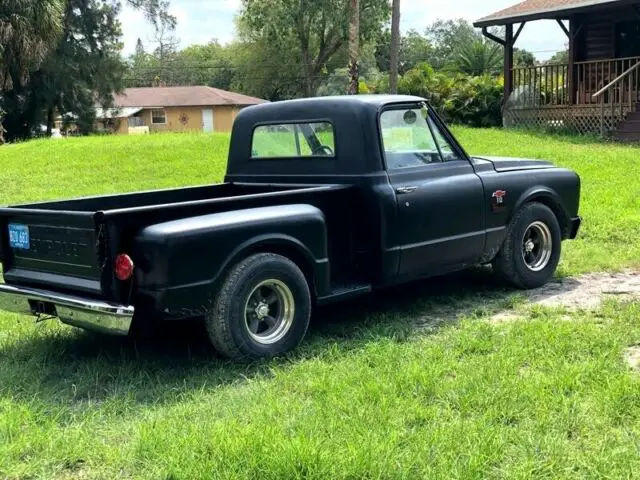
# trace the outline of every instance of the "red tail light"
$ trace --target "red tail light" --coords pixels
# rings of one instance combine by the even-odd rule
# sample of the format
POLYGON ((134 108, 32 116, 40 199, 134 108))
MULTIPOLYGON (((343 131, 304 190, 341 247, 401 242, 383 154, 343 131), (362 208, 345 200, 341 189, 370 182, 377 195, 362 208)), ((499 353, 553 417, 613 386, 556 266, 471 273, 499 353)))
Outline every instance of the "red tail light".
POLYGON ((133 275, 134 269, 134 264, 131 258, 126 254, 121 254, 116 257, 114 265, 114 272, 117 279, 121 281, 126 281, 131 279, 133 275))

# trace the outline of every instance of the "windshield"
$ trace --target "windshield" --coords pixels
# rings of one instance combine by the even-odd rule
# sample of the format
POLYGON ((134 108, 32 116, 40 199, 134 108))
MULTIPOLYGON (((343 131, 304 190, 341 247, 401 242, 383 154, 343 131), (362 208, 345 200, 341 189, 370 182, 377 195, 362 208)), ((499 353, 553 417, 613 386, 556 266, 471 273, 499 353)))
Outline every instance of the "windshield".
POLYGON ((426 108, 384 110, 380 119, 384 151, 388 169, 402 168, 449 161, 457 157, 450 145, 430 118, 426 108))

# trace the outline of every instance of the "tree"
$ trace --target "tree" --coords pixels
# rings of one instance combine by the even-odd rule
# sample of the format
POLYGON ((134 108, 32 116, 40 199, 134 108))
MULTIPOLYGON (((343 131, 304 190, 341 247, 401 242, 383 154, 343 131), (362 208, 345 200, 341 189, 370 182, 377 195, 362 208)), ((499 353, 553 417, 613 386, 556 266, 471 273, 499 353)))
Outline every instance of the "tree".
POLYGON ((398 70, 399 66, 400 34, 400 0, 393 0, 392 5, 392 18, 391 39, 390 62, 390 78, 389 82, 390 86, 390 90, 392 94, 397 94, 398 70))
POLYGON ((101 104, 106 107, 112 105, 112 92, 121 90, 124 64, 120 56, 121 45, 120 41, 121 31, 117 17, 119 13, 119 7, 105 0, 67 0, 67 7, 64 20, 64 36, 53 55, 48 58, 41 70, 37 72, 32 89, 37 92, 47 113, 47 126, 51 129, 54 109, 61 114, 72 113, 82 131, 92 131, 95 118, 95 103, 101 104))
MULTIPOLYGON (((294 58, 276 55, 271 61, 277 58, 298 64, 303 78, 303 95, 313 96, 326 73, 326 65, 347 42, 349 36, 350 2, 343 0, 242 0, 242 8, 239 15, 239 34, 244 42, 267 41, 277 50, 294 53, 294 58)), ((389 5, 387 0, 359 0, 360 22, 359 36, 361 42, 368 41, 378 32, 389 17, 389 5)))
POLYGON ((168 68, 172 71, 171 76, 177 85, 204 85, 227 90, 231 89, 235 73, 231 48, 223 46, 215 39, 204 45, 192 45, 174 54, 174 60, 168 68))
MULTIPOLYGON (((366 44, 360 48, 358 67, 358 75, 359 79, 358 90, 359 94, 368 93, 375 91, 383 76, 376 66, 376 62, 374 54, 374 46, 366 44)), ((317 91, 317 95, 321 96, 338 95, 342 95, 349 90, 351 79, 350 73, 348 68, 341 67, 334 70, 323 81, 317 91)))
POLYGON ((124 79, 123 85, 127 87, 147 87, 151 86, 160 73, 159 63, 153 54, 147 53, 139 37, 136 46, 135 53, 128 58, 127 63, 127 68, 124 79))
MULTIPOLYGON (((168 25, 175 27, 176 19, 168 12, 169 2, 165 0, 126 0, 127 3, 133 8, 144 12, 148 20, 154 24, 160 21, 168 25)), ((114 0, 114 7, 120 8, 120 0, 114 0)))
POLYGON ((483 40, 482 35, 467 21, 463 19, 447 20, 442 20, 438 19, 426 29, 426 35, 433 46, 433 52, 430 64, 435 68, 438 69, 454 64, 459 52, 463 46, 469 46, 473 44, 478 40, 483 40))
POLYGON ((63 0, 4 0, 0 7, 0 91, 19 92, 28 82, 30 72, 38 67, 54 45, 62 30, 63 0))
POLYGON ((556 53, 546 62, 544 63, 549 64, 567 64, 569 61, 569 54, 568 50, 564 50, 556 53))
POLYGON ((29 136, 37 125, 45 121, 50 132, 54 119, 54 112, 64 113, 71 112, 76 116, 77 122, 84 131, 92 130, 95 113, 94 106, 96 102, 107 105, 112 101, 112 92, 120 90, 123 66, 120 56, 120 28, 117 18, 119 7, 107 0, 67 0, 62 21, 62 33, 55 47, 42 62, 38 69, 30 72, 30 81, 17 96, 10 97, 6 105, 7 114, 4 121, 8 139, 24 138, 29 136))
POLYGON ((275 45, 266 38, 258 38, 251 41, 236 42, 229 47, 228 53, 233 60, 232 66, 233 72, 232 90, 272 101, 276 101, 294 98, 302 93, 301 87, 305 81, 299 64, 297 48, 294 44, 275 45), (273 61, 277 58, 281 61, 273 61))
MULTIPOLYGON (((1 123, 8 140, 28 137, 37 125, 45 118, 50 128, 56 108, 60 113, 73 110, 78 116, 78 121, 87 129, 91 128, 95 102, 107 103, 112 100, 112 93, 120 88, 122 71, 120 35, 120 26, 117 15, 122 4, 121 0, 4 0, 0 5, 0 96, 5 114, 1 123)), ((124 0, 129 5, 143 10, 149 19, 162 17, 168 24, 175 21, 166 10, 168 5, 160 0, 124 0)))
POLYGON ((138 37, 136 44, 135 52, 134 55, 138 57, 142 57, 146 55, 146 50, 145 52, 144 46, 141 39, 138 37))
POLYGON ((478 76, 486 74, 495 75, 499 73, 502 67, 502 48, 497 44, 489 40, 481 38, 470 41, 459 45, 454 53, 455 57, 453 61, 457 71, 473 76, 478 76))
POLYGON ((174 59, 176 55, 179 43, 178 39, 174 36, 175 28, 175 23, 172 18, 168 17, 162 13, 167 11, 170 5, 169 0, 159 0, 159 10, 151 20, 154 27, 153 41, 156 46, 155 51, 155 56, 159 64, 159 72, 157 76, 154 80, 155 84, 160 86, 174 83, 170 77, 172 70, 168 68, 167 63, 174 59))
POLYGON ((360 36, 359 32, 360 26, 360 4, 359 0, 349 0, 350 4, 349 44, 349 55, 350 57, 349 68, 351 80, 350 81, 349 93, 352 95, 359 93, 358 61, 360 36))
POLYGON ((514 67, 531 67, 535 66, 536 62, 536 58, 534 54, 526 50, 517 48, 514 51, 514 67))
POLYGON ((5 113, 0 106, 0 145, 3 145, 5 142, 4 135, 5 131, 3 125, 3 118, 5 113))
MULTIPOLYGON (((403 36, 401 36, 400 41, 398 57, 398 73, 401 75, 414 68, 421 63, 432 63, 433 49, 429 40, 418 32, 414 30, 410 30, 403 36)), ((390 53, 391 55, 391 33, 388 29, 380 32, 375 49, 375 55, 378 68, 382 71, 388 72, 391 68, 390 53)))

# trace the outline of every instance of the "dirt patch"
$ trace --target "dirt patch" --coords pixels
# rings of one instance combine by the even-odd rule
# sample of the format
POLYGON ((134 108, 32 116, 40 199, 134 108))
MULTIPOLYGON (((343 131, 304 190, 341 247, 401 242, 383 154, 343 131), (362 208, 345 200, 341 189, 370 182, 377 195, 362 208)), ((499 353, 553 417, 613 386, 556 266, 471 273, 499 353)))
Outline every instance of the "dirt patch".
POLYGON ((571 309, 597 309, 605 298, 619 298, 627 300, 640 299, 640 272, 626 271, 625 272, 608 274, 609 273, 589 274, 578 277, 574 277, 551 283, 541 288, 525 293, 531 303, 545 306, 558 307, 563 307, 571 309))
MULTIPOLYGON (((619 273, 607 273, 591 274, 554 281, 538 289, 533 290, 523 293, 531 305, 540 305, 548 307, 558 307, 573 310, 593 310, 598 308, 606 298, 614 298, 628 300, 640 300, 640 272, 626 271, 619 273)), ((527 314, 516 311, 501 311, 491 317, 491 323, 504 323, 523 319, 527 314)), ((640 346, 638 348, 638 369, 640 369, 640 346)), ((563 319, 571 320, 571 316, 563 316, 563 319)))
POLYGON ((630 368, 636 371, 640 371, 640 346, 636 345, 628 348, 625 352, 624 357, 626 362, 630 368))

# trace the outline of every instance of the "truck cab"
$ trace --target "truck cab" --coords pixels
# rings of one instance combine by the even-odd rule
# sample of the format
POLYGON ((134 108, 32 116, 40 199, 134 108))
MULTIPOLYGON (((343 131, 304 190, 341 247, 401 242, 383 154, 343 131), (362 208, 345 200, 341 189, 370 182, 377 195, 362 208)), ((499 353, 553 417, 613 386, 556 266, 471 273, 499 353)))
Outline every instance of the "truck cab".
POLYGON ((0 286, 0 308, 36 315, 55 315, 68 324, 111 333, 128 334, 131 324, 202 317, 213 345, 221 354, 233 358, 274 356, 292 349, 303 340, 313 306, 338 301, 393 285, 492 262, 497 274, 518 288, 534 288, 547 282, 557 269, 563 240, 576 237, 580 224, 579 210, 580 180, 574 172, 537 160, 469 156, 425 100, 416 96, 364 96, 303 99, 245 108, 234 122, 226 176, 223 184, 25 205, 0 209, 0 253, 6 284, 0 286))

